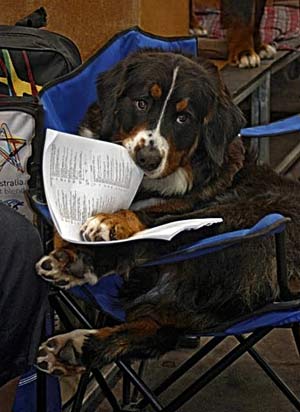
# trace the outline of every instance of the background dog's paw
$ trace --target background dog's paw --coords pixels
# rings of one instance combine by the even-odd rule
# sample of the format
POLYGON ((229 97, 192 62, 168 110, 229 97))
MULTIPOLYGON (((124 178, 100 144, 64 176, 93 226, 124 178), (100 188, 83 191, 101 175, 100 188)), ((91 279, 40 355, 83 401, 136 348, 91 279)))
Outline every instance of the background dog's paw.
POLYGON ((259 50, 259 55, 261 59, 273 59, 275 56, 277 52, 275 47, 269 44, 262 44, 259 50))
POLYGON ((85 342, 89 335, 93 334, 94 330, 78 330, 51 338, 42 344, 39 349, 36 366, 40 370, 49 374, 62 375, 72 375, 85 372, 86 368, 83 364, 82 359, 82 349, 85 342))
POLYGON ((240 68, 254 68, 259 66, 260 64, 260 57, 255 51, 251 49, 252 50, 248 50, 237 53, 232 57, 230 59, 230 64, 231 64, 240 68))
POLYGON ((55 250, 49 255, 42 258, 37 262, 36 267, 37 273, 47 281, 53 283, 61 288, 67 289, 69 288, 87 283, 94 284, 98 281, 98 279, 94 272, 93 266, 89 261, 89 257, 81 253, 75 253, 75 251, 64 248, 55 250))

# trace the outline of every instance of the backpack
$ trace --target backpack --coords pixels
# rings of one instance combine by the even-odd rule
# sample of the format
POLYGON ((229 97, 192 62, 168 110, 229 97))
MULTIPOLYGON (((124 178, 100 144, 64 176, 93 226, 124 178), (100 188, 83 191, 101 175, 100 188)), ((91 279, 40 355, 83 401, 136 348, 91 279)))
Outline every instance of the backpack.
POLYGON ((0 68, 1 72, 0 81, 0 94, 23 96, 24 94, 35 95, 39 92, 44 84, 61 76, 68 73, 81 64, 81 58, 77 46, 69 39, 62 35, 45 30, 18 26, 0 26, 0 68))
MULTIPOLYGON (((77 47, 71 40, 59 34, 40 29, 18 26, 0 26, 0 200, 24 215, 30 220, 34 222, 34 214, 27 197, 28 181, 33 185, 42 186, 42 182, 37 182, 30 179, 27 164, 30 157, 30 174, 41 167, 41 162, 34 159, 41 159, 42 143, 44 139, 43 109, 38 96, 39 92, 45 84, 68 73, 81 64, 81 58, 77 47), (33 152, 32 143, 34 138, 36 142, 33 152)), ((40 174, 33 173, 36 177, 40 174)))

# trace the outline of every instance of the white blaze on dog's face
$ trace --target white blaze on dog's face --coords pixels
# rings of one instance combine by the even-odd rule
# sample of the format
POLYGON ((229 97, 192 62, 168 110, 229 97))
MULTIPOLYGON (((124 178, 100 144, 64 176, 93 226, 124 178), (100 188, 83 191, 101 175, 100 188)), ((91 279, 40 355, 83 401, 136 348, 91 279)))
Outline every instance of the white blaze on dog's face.
MULTIPOLYGON (((143 170, 146 176, 153 179, 159 178, 164 175, 170 148, 167 138, 161 135, 161 125, 166 108, 174 89, 179 66, 174 69, 171 85, 162 107, 155 129, 149 130, 139 130, 135 135, 123 140, 123 144, 127 149, 129 153, 143 170)), ((155 86, 155 90, 153 90, 153 94, 157 96, 161 94, 159 87, 156 83, 155 86)), ((141 105, 141 102, 136 103, 141 105)))

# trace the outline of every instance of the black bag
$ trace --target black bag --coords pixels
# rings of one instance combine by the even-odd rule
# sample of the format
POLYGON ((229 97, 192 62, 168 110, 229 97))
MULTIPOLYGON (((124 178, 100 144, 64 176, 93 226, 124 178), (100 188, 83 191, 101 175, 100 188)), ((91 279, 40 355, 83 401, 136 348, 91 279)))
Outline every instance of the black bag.
MULTIPOLYGON (((38 98, 32 96, 20 97, 13 97, 5 96, 0 98, 0 201, 6 204, 24 215, 30 220, 34 221, 34 215, 26 196, 30 176, 28 172, 28 161, 31 157, 31 174, 34 168, 36 172, 42 165, 36 163, 34 159, 41 159, 41 153, 33 153, 32 139, 42 141, 44 136, 43 127, 43 110, 38 98)), ((40 173, 34 173, 35 179, 40 177, 40 173)), ((41 182, 34 182, 32 183, 41 186, 41 182)), ((37 145, 35 151, 39 150, 37 145)))
POLYGON ((44 138, 43 109, 38 96, 38 92, 45 83, 56 79, 68 73, 81 64, 80 54, 75 44, 66 37, 44 30, 18 26, 0 26, 0 200, 27 217, 30 221, 35 221, 35 215, 32 210, 27 194, 29 188, 34 188, 34 192, 40 199, 43 193, 43 187, 41 179, 41 163, 44 138), (31 144, 34 138, 35 144, 31 144))
POLYGON ((44 84, 68 73, 81 64, 81 58, 77 46, 69 39, 59 34, 40 29, 18 26, 0 26, 0 94, 21 96, 26 95, 32 95, 36 96, 38 92, 44 84))

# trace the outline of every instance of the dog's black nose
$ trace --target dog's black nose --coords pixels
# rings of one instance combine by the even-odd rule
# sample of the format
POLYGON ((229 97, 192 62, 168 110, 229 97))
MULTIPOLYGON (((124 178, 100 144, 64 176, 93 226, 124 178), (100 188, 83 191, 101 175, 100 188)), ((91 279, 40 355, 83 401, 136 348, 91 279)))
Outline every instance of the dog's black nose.
POLYGON ((146 146, 142 148, 136 153, 136 162, 142 169, 146 171, 150 171, 154 170, 160 165, 162 158, 159 151, 155 148, 151 146, 146 146))

